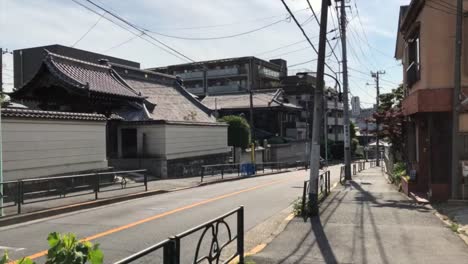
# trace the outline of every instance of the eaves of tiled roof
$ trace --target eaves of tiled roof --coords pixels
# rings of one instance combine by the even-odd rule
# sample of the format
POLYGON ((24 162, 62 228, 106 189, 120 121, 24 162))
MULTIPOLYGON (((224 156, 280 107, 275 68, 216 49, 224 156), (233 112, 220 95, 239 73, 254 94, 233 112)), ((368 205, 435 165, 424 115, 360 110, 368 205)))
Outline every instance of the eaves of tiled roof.
POLYGON ((108 65, 102 65, 79 60, 52 53, 49 52, 44 62, 50 72, 63 81, 78 89, 103 94, 126 97, 129 98, 137 98, 142 99, 142 96, 130 86, 108 65))
POLYGON ((68 120, 93 121, 105 121, 107 120, 106 116, 100 114, 80 113, 67 112, 49 111, 35 110, 25 109, 21 109, 1 108, 1 118, 16 118, 39 119, 45 119, 68 120))

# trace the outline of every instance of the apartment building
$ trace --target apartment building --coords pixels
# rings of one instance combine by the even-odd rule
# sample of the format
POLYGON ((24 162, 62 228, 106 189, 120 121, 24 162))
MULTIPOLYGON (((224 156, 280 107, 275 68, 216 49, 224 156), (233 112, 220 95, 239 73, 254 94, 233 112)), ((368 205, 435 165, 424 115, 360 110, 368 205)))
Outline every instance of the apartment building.
POLYGON ((267 61, 254 57, 245 57, 229 58, 166 66, 147 69, 153 71, 178 76, 183 82, 185 88, 192 94, 202 97, 209 95, 215 95, 233 93, 244 93, 250 90, 271 89, 280 86, 280 79, 287 75, 287 61, 280 59, 267 61))

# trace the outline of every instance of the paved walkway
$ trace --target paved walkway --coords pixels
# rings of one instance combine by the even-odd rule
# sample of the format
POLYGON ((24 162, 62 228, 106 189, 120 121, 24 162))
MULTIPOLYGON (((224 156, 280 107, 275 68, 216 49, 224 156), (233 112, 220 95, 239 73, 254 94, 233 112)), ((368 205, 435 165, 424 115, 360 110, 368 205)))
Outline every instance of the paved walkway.
POLYGON ((277 237, 261 252, 250 258, 257 263, 382 263, 468 263, 468 248, 465 243, 434 215, 434 210, 429 206, 422 206, 414 204, 397 191, 394 187, 386 182, 379 167, 365 170, 357 175, 345 186, 338 185, 327 199, 320 205, 321 215, 306 222, 301 218, 296 218, 289 223, 285 230, 277 237))

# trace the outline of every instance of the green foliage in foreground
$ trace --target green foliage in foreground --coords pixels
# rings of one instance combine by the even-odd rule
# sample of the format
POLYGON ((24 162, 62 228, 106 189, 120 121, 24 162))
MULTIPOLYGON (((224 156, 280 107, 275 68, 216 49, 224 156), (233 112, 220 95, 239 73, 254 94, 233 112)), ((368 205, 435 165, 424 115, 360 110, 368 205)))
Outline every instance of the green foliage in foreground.
MULTIPOLYGON (((64 235, 54 232, 49 234, 47 240, 48 240, 49 248, 45 264, 83 264, 87 263, 96 264, 103 264, 103 254, 98 244, 94 245, 88 241, 79 241, 74 234, 69 233, 64 235)), ((6 251, 0 260, 0 264, 6 264, 10 262, 10 260, 6 251)), ((34 264, 36 263, 26 257, 17 262, 17 264, 34 264)))

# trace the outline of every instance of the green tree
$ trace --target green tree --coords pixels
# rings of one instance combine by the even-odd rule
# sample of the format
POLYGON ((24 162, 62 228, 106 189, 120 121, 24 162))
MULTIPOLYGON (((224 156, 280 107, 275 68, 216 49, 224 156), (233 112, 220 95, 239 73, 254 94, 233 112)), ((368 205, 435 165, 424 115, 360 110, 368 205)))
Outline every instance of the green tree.
POLYGON ((379 107, 378 111, 374 114, 374 118, 381 124, 382 128, 379 132, 379 136, 387 138, 391 142, 392 146, 392 151, 395 155, 396 153, 405 154, 402 150, 404 141, 404 136, 402 131, 403 117, 404 117, 401 108, 402 101, 404 97, 404 92, 403 85, 401 84, 395 89, 390 93, 380 95, 379 100, 379 107))
POLYGON ((239 116, 229 115, 231 116, 226 116, 218 120, 224 122, 225 122, 229 125, 228 130, 228 145, 235 147, 247 148, 249 145, 251 140, 250 127, 247 121, 243 118, 239 116))

